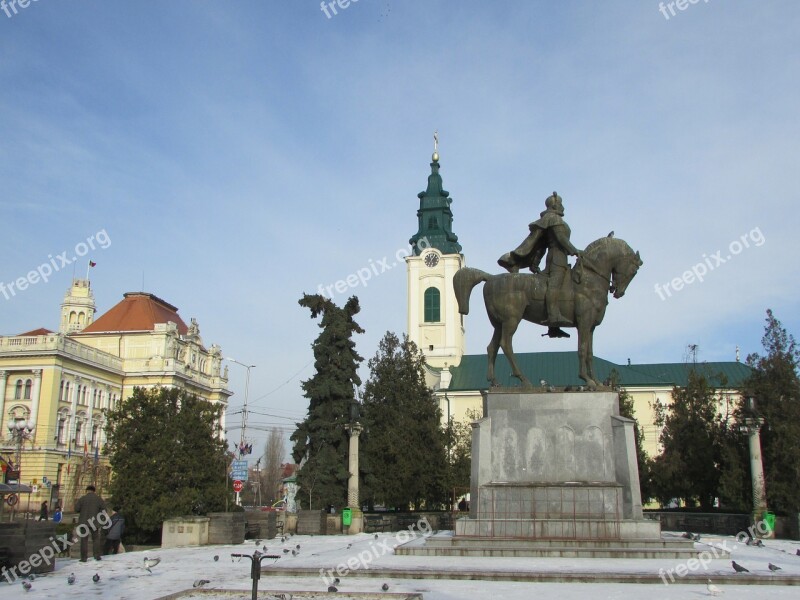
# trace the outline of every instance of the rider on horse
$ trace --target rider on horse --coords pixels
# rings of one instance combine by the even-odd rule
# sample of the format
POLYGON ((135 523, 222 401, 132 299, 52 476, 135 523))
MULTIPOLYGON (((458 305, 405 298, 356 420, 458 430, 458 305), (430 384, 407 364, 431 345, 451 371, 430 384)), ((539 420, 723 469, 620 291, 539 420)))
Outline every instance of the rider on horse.
POLYGON ((570 268, 567 259, 567 255, 582 256, 583 252, 575 247, 570 240, 571 230, 563 218, 564 211, 561 197, 555 192, 545 200, 546 210, 540 214, 540 219, 529 224, 529 236, 514 250, 505 254, 498 260, 498 264, 514 274, 522 267, 528 267, 534 273, 540 273, 539 264, 546 251, 547 255, 545 271, 548 279, 547 290, 545 299, 548 317, 547 321, 549 337, 570 337, 559 326, 572 324, 569 320, 561 315, 559 304, 563 282, 570 268))

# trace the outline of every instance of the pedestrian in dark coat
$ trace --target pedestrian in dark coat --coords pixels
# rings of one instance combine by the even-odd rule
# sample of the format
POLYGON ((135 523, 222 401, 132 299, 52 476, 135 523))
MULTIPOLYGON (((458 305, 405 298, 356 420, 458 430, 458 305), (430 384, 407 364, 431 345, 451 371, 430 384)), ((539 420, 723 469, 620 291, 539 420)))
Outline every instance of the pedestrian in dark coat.
POLYGON ((104 554, 118 554, 121 541, 121 537, 124 532, 125 522, 124 516, 119 513, 120 507, 114 507, 111 517, 111 523, 106 533, 106 540, 104 546, 104 554))
POLYGON ((108 523, 107 506, 101 497, 97 495, 95 486, 89 485, 86 489, 87 493, 75 502, 75 512, 79 513, 77 532, 80 541, 81 561, 85 563, 88 559, 88 547, 89 537, 92 541, 93 553, 95 560, 101 560, 102 545, 100 539, 100 530, 108 523))

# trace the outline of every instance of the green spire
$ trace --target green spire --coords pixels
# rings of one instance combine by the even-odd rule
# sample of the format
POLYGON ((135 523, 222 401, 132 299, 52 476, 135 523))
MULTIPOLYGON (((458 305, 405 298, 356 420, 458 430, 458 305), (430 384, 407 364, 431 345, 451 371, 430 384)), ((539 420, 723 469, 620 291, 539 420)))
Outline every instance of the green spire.
POLYGON ((452 200, 449 196, 449 192, 443 189, 442 180, 439 170, 439 158, 438 151, 434 151, 431 164, 431 173, 428 178, 427 190, 419 193, 420 207, 417 212, 418 220, 418 231, 409 241, 415 255, 419 256, 426 248, 436 248, 444 254, 459 254, 462 248, 452 230, 453 215, 450 206, 452 200))

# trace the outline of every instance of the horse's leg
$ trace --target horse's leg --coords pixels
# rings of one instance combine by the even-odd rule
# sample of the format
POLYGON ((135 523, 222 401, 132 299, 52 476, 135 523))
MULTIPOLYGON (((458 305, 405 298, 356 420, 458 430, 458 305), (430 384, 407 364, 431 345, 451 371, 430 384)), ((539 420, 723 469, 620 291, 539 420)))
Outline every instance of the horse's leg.
POLYGON ((589 331, 588 347, 587 356, 587 362, 588 372, 590 379, 595 382, 594 385, 597 386, 595 373, 593 367, 593 336, 595 328, 593 325, 589 331))
POLYGON ((488 360, 488 367, 487 378, 493 387, 497 387, 498 383, 495 378, 495 364, 499 346, 500 346, 501 331, 502 325, 498 324, 494 326, 494 332, 491 340, 487 348, 488 360))
POLYGON ((502 334, 500 338, 500 345, 510 364, 512 371, 512 375, 516 377, 527 387, 532 387, 531 383, 520 370, 517 364, 513 351, 512 339, 520 322, 520 318, 505 320, 502 325, 502 334))
POLYGON ((584 322, 578 322, 578 344, 579 362, 580 368, 579 377, 584 380, 590 389, 596 389, 597 384, 593 377, 591 364, 593 328, 588 324, 584 322))

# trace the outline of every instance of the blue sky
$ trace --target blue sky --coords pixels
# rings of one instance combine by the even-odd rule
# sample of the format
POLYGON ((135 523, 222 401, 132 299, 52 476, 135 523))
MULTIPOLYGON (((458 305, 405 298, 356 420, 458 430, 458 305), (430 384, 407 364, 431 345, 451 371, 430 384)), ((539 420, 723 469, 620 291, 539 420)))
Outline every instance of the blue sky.
MULTIPOLYGON (((766 308, 772 308, 791 332, 798 334, 798 216, 800 5, 793 1, 740 2, 715 0, 693 4, 666 19, 653 0, 518 2, 360 0, 328 19, 316 0, 123 2, 38 0, 9 18, 0 11, 0 211, 2 221, 0 281, 8 283, 103 229, 112 243, 93 252, 92 284, 100 313, 142 286, 179 307, 184 318, 197 317, 204 340, 243 362, 253 363, 252 408, 266 413, 301 417, 307 406, 298 382, 312 375, 310 344, 319 330, 296 300, 388 256, 391 263, 416 229, 417 193, 425 188, 434 130, 440 133, 441 173, 453 199, 454 224, 469 266, 495 271, 495 258, 518 244, 554 189, 563 197, 574 244, 582 247, 612 230, 640 252, 645 263, 623 299, 611 301, 594 343, 596 355, 616 362, 677 362, 685 359, 687 344, 698 344, 698 360, 733 360, 737 344, 743 355, 759 350, 766 308), (668 297, 661 286, 717 253, 732 257, 668 297), (745 235, 749 247, 730 247, 745 235)), ((368 360, 384 332, 406 329, 406 278, 401 264, 353 290, 361 300, 359 351, 368 360)), ((58 328, 59 305, 73 273, 70 267, 0 303, 0 333, 13 334, 40 326, 58 328)), ((552 341, 540 337, 541 328, 527 324, 515 337, 517 351, 574 350, 576 340, 552 341)), ((483 312, 475 309, 466 320, 468 353, 483 353, 491 332, 483 312)), ((245 371, 232 364, 233 411, 242 405, 245 371)), ((254 414, 252 422, 290 423, 254 414)))

